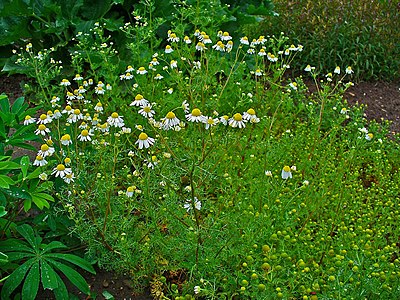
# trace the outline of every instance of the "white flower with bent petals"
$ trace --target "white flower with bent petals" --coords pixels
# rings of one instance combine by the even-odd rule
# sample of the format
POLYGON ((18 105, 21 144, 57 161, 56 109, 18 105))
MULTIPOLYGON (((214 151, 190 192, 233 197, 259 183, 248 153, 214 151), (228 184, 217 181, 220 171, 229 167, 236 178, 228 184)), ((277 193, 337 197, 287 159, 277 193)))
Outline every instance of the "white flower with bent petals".
POLYGON ((124 126, 124 122, 121 115, 120 117, 117 112, 113 112, 109 118, 108 116, 107 123, 111 126, 118 127, 122 127, 124 126))
POLYGON ((146 133, 142 132, 143 133, 140 133, 139 137, 135 144, 138 144, 139 149, 148 148, 152 145, 154 144, 154 139, 148 136, 146 133))
POLYGON ((236 128, 236 127, 243 128, 245 127, 245 123, 246 121, 240 113, 235 113, 233 117, 228 120, 228 123, 231 127, 236 128))
POLYGON ((52 175, 56 175, 54 176, 57 177, 64 178, 67 174, 71 174, 72 172, 71 168, 66 168, 64 164, 58 164, 53 170, 52 175))
POLYGON ((129 105, 132 106, 144 106, 148 105, 149 101, 142 96, 141 94, 138 94, 135 96, 135 100, 129 105))
POLYGON ((197 108, 196 108, 192 110, 192 112, 186 115, 186 119, 191 122, 198 122, 205 123, 207 119, 204 115, 202 115, 201 111, 197 108))
POLYGON ((282 179, 292 178, 291 168, 288 166, 284 166, 282 170, 281 175, 282 179))
POLYGON ((168 130, 171 129, 180 124, 180 121, 176 116, 174 112, 171 111, 167 113, 166 117, 161 120, 161 125, 164 130, 168 130))
POLYGON ((188 201, 184 204, 184 208, 188 211, 186 212, 190 212, 193 208, 193 205, 196 210, 200 210, 202 206, 201 202, 199 201, 197 197, 194 197, 194 203, 192 203, 192 200, 185 200, 188 201))

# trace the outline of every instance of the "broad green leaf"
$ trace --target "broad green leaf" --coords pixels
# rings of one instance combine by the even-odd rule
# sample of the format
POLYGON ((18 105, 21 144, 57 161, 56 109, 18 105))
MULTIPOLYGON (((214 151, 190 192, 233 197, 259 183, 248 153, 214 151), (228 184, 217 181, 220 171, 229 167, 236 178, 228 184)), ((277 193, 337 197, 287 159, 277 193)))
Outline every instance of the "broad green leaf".
POLYGON ((20 165, 19 164, 12 161, 3 161, 1 162, 0 163, 0 170, 8 170, 19 169, 20 167, 20 165))
POLYGON ((5 175, 1 175, 0 173, 0 187, 3 188, 7 189, 11 186, 9 185, 14 185, 15 183, 11 178, 5 175))
POLYGON ((21 170, 24 178, 28 177, 27 176, 28 168, 29 168, 30 160, 28 156, 23 156, 21 159, 20 163, 21 167, 21 170))
POLYGON ((10 110, 10 105, 8 97, 6 95, 2 94, 1 96, 0 94, 0 111, 6 113, 8 113, 10 110))
POLYGON ((57 241, 53 241, 51 242, 43 248, 42 254, 44 254, 51 251, 51 250, 58 249, 64 249, 68 247, 61 242, 57 241))
POLYGON ((32 266, 30 270, 25 279, 22 290, 22 299, 27 300, 35 300, 39 287, 40 278, 39 267, 39 260, 32 265, 32 266))
POLYGON ((1 251, 8 252, 22 252, 35 253, 32 248, 28 246, 28 244, 24 241, 12 238, 9 238, 3 241, 0 241, 0 247, 1 251))
POLYGON ((41 168, 39 167, 37 168, 33 171, 34 172, 29 173, 27 177, 25 178, 30 179, 38 178, 38 177, 42 172, 41 168))
POLYGON ((42 284, 44 289, 48 289, 52 290, 57 288, 58 284, 57 275, 53 268, 44 260, 41 260, 41 278, 42 284))
POLYGON ((53 290, 53 291, 55 295, 57 300, 62 300, 69 299, 68 295, 68 291, 65 285, 65 284, 58 274, 56 272, 56 275, 58 286, 57 288, 53 290))
MULTIPOLYGON (((9 258, 9 261, 12 262, 16 261, 19 262, 23 260, 24 258, 26 261, 26 258, 31 258, 36 256, 36 254, 31 252, 32 253, 26 252, 6 252, 9 258)), ((18 251, 25 251, 28 249, 18 249, 18 251)))
POLYGON ((44 207, 49 208, 50 206, 50 205, 46 200, 46 199, 39 197, 34 194, 32 194, 32 200, 39 209, 42 210, 44 207))
POLYGON ((0 206, 0 218, 6 215, 7 213, 7 211, 5 211, 5 207, 4 206, 0 206))
POLYGON ((30 210, 32 206, 32 199, 28 199, 26 200, 25 200, 23 204, 24 208, 25 213, 26 212, 30 210))
POLYGON ((12 273, 5 282, 2 288, 1 293, 1 299, 8 299, 14 290, 20 285, 24 278, 26 273, 35 262, 37 258, 33 258, 27 261, 16 269, 12 273))
POLYGON ((9 262, 8 257, 7 255, 2 252, 0 252, 0 265, 3 264, 7 263, 9 262))
POLYGON ((80 290, 87 295, 90 293, 90 289, 84 278, 76 271, 70 267, 62 263, 58 262, 54 260, 50 260, 48 255, 47 257, 46 255, 46 260, 54 266, 64 274, 72 284, 73 284, 80 290))
POLYGON ((64 260, 76 265, 85 270, 93 274, 96 274, 96 272, 91 264, 86 260, 78 256, 72 254, 64 253, 53 253, 48 255, 45 257, 50 257, 59 260, 64 260))
POLYGON ((7 189, 3 190, 4 193, 14 198, 18 199, 31 200, 32 198, 28 191, 22 188, 14 186, 10 186, 9 189, 7 189))
POLYGON ((21 111, 22 108, 23 110, 24 104, 24 97, 18 97, 20 98, 16 99, 11 108, 11 112, 17 114, 21 111))
POLYGON ((41 242, 41 238, 37 239, 33 230, 32 227, 27 224, 24 224, 17 227, 17 230, 25 239, 32 247, 38 254, 39 251, 39 247, 41 242))

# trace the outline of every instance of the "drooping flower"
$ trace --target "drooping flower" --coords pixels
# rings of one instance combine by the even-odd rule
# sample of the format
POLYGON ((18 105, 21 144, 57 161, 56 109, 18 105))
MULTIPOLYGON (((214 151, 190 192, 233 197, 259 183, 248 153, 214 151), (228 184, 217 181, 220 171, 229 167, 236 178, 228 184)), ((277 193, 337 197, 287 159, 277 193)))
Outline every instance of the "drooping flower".
POLYGON ((40 156, 44 157, 43 158, 53 155, 55 151, 54 147, 51 147, 47 144, 42 144, 40 150, 39 150, 37 155, 40 156))
POLYGON ((186 119, 190 122, 199 122, 204 123, 206 121, 206 117, 203 115, 202 115, 201 111, 197 108, 196 108, 192 110, 192 112, 186 115, 186 119))
POLYGON ((228 123, 231 127, 235 128, 237 127, 242 128, 246 127, 245 126, 246 119, 245 121, 240 113, 235 113, 233 117, 229 119, 228 123))
POLYGON ((91 141, 91 136, 93 136, 93 132, 91 130, 83 129, 79 135, 78 136, 78 140, 83 142, 90 141, 91 141))
POLYGON ((67 146, 71 144, 72 144, 71 136, 68 134, 64 134, 61 138, 60 140, 62 145, 66 145, 67 146))
POLYGON ((154 144, 154 138, 149 137, 146 133, 142 132, 141 132, 139 136, 137 142, 136 140, 135 144, 138 144, 139 149, 148 148, 152 145, 154 144))
POLYGON ((149 101, 142 96, 144 95, 138 94, 135 96, 135 100, 129 105, 132 106, 145 106, 149 104, 149 101))
POLYGON ((113 112, 107 119, 107 123, 111 126, 118 127, 123 127, 124 125, 123 117, 118 115, 118 113, 117 112, 113 112))
POLYGON ((245 112, 243 114, 243 119, 252 123, 258 123, 260 120, 256 115, 255 111, 252 107, 245 112))
POLYGON ((28 125, 32 124, 36 122, 36 119, 30 116, 31 115, 26 115, 28 116, 25 116, 24 123, 22 124, 27 125, 28 125))
POLYGON ((167 113, 166 117, 161 120, 161 125, 162 129, 167 130, 172 129, 176 126, 180 124, 180 121, 176 116, 174 112, 171 111, 167 113))
POLYGON ((43 156, 39 155, 37 155, 34 162, 33 163, 34 166, 43 166, 47 164, 48 163, 43 156))
POLYGON ((58 164, 53 170, 52 175, 56 175, 54 176, 57 177, 64 178, 67 174, 71 174, 72 172, 71 168, 66 168, 64 164, 58 164))
POLYGON ((40 124, 36 130, 35 129, 35 134, 38 135, 43 135, 43 136, 50 132, 50 129, 45 126, 44 124, 40 124))
POLYGON ((291 168, 288 166, 284 166, 282 170, 281 175, 282 179, 292 178, 291 168))

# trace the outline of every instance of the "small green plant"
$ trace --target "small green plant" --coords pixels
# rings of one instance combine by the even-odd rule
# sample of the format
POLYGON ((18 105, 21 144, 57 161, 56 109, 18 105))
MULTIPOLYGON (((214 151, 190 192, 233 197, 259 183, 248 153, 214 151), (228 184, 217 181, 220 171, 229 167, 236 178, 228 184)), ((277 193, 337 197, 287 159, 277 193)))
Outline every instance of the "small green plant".
POLYGON ((73 284, 86 295, 90 295, 90 289, 84 278, 73 268, 76 266, 94 274, 96 274, 91 264, 76 255, 60 252, 67 248, 63 243, 57 241, 53 241, 48 244, 43 244, 41 237, 37 236, 29 225, 25 224, 16 228, 17 232, 26 240, 11 238, 0 242, 0 251, 7 255, 8 259, 8 264, 17 264, 19 265, 6 279, 2 288, 1 295, 1 299, 9 299, 13 292, 22 284, 21 296, 23 300, 28 299, 35 299, 41 282, 44 289, 49 289, 53 291, 57 299, 69 299, 67 288, 58 273, 62 273, 73 284))

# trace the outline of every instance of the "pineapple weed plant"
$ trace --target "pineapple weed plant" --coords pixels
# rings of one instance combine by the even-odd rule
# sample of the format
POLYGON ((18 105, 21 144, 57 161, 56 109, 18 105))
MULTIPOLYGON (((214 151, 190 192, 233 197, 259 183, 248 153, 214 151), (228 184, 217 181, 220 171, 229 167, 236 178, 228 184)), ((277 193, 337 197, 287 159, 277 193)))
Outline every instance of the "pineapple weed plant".
POLYGON ((52 49, 35 53, 30 44, 16 52, 19 66, 35 69, 37 85, 31 85, 44 109, 40 115, 26 115, 23 122, 42 142, 32 165, 41 169, 39 177, 42 183, 54 182, 54 210, 60 215, 66 214, 73 222, 71 230, 86 246, 87 256, 98 263, 101 268, 130 274, 136 290, 149 286, 155 299, 273 299, 393 299, 400 296, 398 228, 399 204, 399 146, 397 137, 387 139, 388 123, 366 122, 362 107, 348 105, 341 95, 351 84, 352 68, 339 65, 328 74, 321 74, 311 65, 304 69, 303 76, 311 78, 318 88, 313 94, 309 92, 301 77, 291 79, 285 74, 293 61, 300 59, 304 48, 300 45, 292 45, 284 35, 232 38, 228 32, 195 31, 186 33, 184 25, 171 29, 163 41, 156 39, 148 29, 149 21, 136 14, 136 25, 127 24, 119 29, 134 41, 126 46, 132 50, 131 64, 121 67, 118 54, 104 31, 103 25, 97 23, 90 33, 77 33, 75 50, 71 52, 71 67, 77 75, 63 79, 63 63, 52 58, 52 49), (146 43, 138 43, 141 39, 159 47, 145 51, 146 43))

